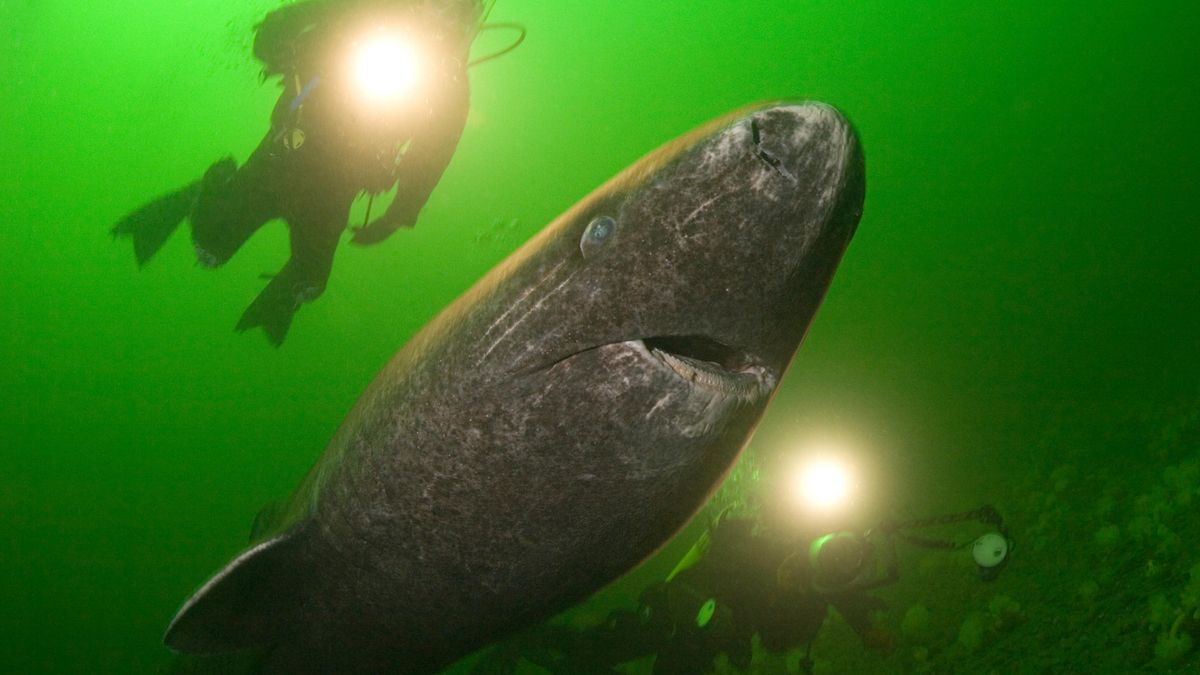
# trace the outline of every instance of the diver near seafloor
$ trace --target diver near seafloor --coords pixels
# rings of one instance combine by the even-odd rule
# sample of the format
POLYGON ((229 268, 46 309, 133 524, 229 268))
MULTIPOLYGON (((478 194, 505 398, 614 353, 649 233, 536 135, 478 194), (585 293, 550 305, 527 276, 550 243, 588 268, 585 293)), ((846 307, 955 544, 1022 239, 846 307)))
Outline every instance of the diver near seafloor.
POLYGON ((757 634, 764 649, 777 654, 810 643, 833 605, 868 645, 887 651, 892 640, 870 617, 883 604, 865 591, 895 580, 894 551, 887 547, 853 565, 844 557, 841 542, 824 549, 813 566, 805 550, 785 540, 758 532, 754 518, 732 516, 727 510, 718 516, 665 580, 645 588, 639 596, 637 609, 612 611, 602 623, 579 631, 551 624, 501 646, 477 665, 473 675, 509 675, 522 657, 557 675, 572 673, 611 674, 619 664, 654 654, 653 675, 694 675, 713 672, 715 659, 724 653, 730 665, 743 672, 751 666, 753 638, 757 634))
POLYGON ((522 658, 556 675, 571 673, 615 674, 617 665, 654 654, 652 672, 656 675, 711 674, 716 657, 724 654, 732 667, 743 672, 751 666, 753 638, 757 635, 764 650, 778 654, 802 647, 801 672, 811 672, 810 648, 832 606, 868 647, 887 655, 895 647, 895 638, 876 618, 884 603, 868 593, 900 579, 895 546, 897 538, 922 548, 945 549, 963 548, 965 544, 916 535, 921 528, 974 520, 998 528, 971 542, 981 579, 994 579, 1006 562, 1010 541, 998 513, 986 506, 972 511, 904 522, 887 521, 865 532, 837 531, 794 537, 763 532, 757 519, 721 513, 665 580, 650 586, 640 593, 637 609, 612 611, 601 624, 579 630, 551 623, 501 645, 475 665, 473 675, 511 675, 522 658))
POLYGON ((352 242, 366 246, 383 241, 398 229, 412 227, 455 151, 468 114, 468 51, 494 0, 302 0, 270 12, 255 28, 253 54, 264 66, 264 78, 279 76, 283 90, 272 112, 269 130, 242 167, 228 156, 210 166, 201 179, 149 203, 123 218, 112 230, 115 237, 132 237, 137 263, 144 266, 185 218, 189 220, 198 263, 211 269, 223 265, 264 223, 280 217, 288 225, 291 256, 239 318, 236 331, 260 327, 275 346, 282 344, 297 308, 322 295, 331 271, 335 249, 347 225, 352 202, 363 192, 373 197, 395 189, 394 199, 383 213, 353 230, 352 242))

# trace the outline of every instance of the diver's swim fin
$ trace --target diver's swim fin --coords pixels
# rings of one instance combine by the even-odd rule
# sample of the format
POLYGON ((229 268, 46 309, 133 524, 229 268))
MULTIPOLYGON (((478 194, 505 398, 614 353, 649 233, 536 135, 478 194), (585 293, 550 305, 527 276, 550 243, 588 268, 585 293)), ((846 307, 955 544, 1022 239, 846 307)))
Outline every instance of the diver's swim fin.
POLYGON ((132 237, 136 259, 139 267, 143 267, 161 247, 178 226, 191 212, 202 190, 202 181, 196 181, 183 188, 164 195, 140 207, 120 220, 110 231, 114 237, 132 237))
POLYGON ((271 344, 277 347, 281 345, 287 334, 294 314, 301 304, 301 300, 297 297, 291 276, 286 268, 272 279, 244 312, 235 328, 238 333, 256 327, 262 328, 271 344))

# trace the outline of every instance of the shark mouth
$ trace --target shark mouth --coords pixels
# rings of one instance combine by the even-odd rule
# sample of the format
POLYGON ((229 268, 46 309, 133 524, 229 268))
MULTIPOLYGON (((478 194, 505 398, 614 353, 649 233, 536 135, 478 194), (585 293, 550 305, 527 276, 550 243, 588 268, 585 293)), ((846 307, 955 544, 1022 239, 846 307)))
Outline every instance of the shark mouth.
POLYGON ((769 393, 774 387, 775 379, 766 368, 755 363, 755 359, 748 353, 736 350, 708 337, 699 335, 650 337, 640 340, 646 349, 682 378, 703 389, 743 402, 752 402, 769 393))

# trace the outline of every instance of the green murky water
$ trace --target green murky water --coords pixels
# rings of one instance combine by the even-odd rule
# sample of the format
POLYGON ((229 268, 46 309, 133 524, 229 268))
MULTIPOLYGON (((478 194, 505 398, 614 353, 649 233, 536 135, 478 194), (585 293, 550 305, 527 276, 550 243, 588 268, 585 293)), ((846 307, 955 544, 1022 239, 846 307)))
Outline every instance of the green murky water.
MULTIPOLYGON (((1197 527, 1187 517, 1200 459, 1194 412, 1200 396, 1200 233, 1198 226, 1200 9, 1195 3, 975 2, 608 2, 499 0, 491 19, 525 23, 529 38, 515 53, 472 70, 472 112, 458 153, 415 227, 374 248, 341 247, 326 296, 301 311, 282 350, 232 328, 243 308, 286 257, 285 228, 269 225, 221 271, 200 270, 182 233, 139 273, 126 244, 109 241, 108 226, 146 198, 190 180, 222 153, 244 159, 260 137, 276 93, 249 59, 250 27, 276 2, 94 3, 0 0, 0 346, 0 672, 154 672, 169 661, 159 638, 185 595, 240 547, 258 507, 291 491, 377 368, 425 321, 543 224, 647 150, 709 118, 751 101, 784 97, 821 99, 841 107, 857 125, 867 151, 866 214, 811 334, 751 447, 767 456, 794 452, 813 434, 847 437, 870 472, 871 514, 940 512, 995 502, 1026 542, 1004 578, 985 588, 970 578, 935 587, 936 566, 918 561, 888 593, 897 630, 907 605, 926 603, 934 616, 932 633, 884 658, 858 653, 852 635, 834 622, 813 648, 824 672, 1122 672, 1197 668, 1196 652, 1155 657, 1156 636, 1198 634, 1186 595, 1197 527), (960 628, 1000 593, 1020 603, 1023 620, 989 628, 980 646, 964 648, 960 628), (1111 525, 1122 533, 1118 542, 1096 531, 1111 525)), ((683 541, 579 611, 594 614, 630 601, 644 582, 668 570, 690 541, 683 541)))

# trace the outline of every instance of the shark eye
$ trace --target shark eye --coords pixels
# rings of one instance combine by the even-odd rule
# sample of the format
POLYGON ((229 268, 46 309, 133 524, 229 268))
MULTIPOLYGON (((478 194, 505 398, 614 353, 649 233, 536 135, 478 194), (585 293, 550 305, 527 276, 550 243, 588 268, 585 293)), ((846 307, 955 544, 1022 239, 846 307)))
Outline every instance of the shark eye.
POLYGON ((616 229, 616 222, 613 218, 606 216, 600 216, 593 219, 584 230, 580 243, 580 249, 585 259, 594 254, 608 241, 612 239, 616 229))

